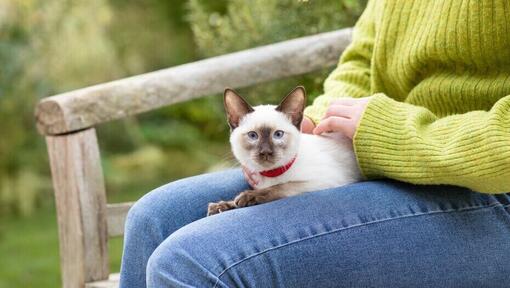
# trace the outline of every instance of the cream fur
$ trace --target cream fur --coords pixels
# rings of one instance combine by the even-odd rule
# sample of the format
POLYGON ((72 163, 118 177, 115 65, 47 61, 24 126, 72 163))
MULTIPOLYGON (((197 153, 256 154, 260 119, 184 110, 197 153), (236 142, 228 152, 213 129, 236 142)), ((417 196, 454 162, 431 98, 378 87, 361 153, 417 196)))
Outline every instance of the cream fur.
POLYGON ((288 196, 294 195, 306 192, 336 187, 356 182, 361 180, 361 176, 350 140, 337 133, 320 136, 305 134, 301 134, 285 114, 277 111, 273 105, 262 105, 254 107, 255 111, 242 118, 238 127, 232 131, 230 139, 232 150, 234 155, 242 165, 253 171, 260 171, 272 169, 284 165, 297 155, 295 162, 288 171, 277 177, 272 178, 261 176, 259 183, 255 189, 261 189, 284 183, 294 183, 298 185, 288 185, 290 191, 282 191, 288 196), (249 152, 242 147, 241 142, 246 133, 261 125, 270 126, 285 132, 288 147, 283 155, 273 167, 262 167, 251 159, 249 152))

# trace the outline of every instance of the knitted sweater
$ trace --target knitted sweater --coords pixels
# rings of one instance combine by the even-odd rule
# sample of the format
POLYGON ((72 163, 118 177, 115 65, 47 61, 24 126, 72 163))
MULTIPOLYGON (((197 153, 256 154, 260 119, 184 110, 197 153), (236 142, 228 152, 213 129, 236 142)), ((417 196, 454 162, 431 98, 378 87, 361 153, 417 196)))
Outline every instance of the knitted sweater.
POLYGON ((354 28, 353 40, 340 59, 339 65, 328 77, 324 84, 324 94, 315 99, 314 104, 305 110, 305 115, 318 124, 330 102, 338 97, 362 97, 374 95, 363 115, 353 141, 358 163, 365 177, 369 179, 386 177, 416 184, 447 184, 467 187, 479 192, 492 193, 510 192, 510 4, 509 0, 443 1, 417 0, 370 0, 365 11, 354 28))

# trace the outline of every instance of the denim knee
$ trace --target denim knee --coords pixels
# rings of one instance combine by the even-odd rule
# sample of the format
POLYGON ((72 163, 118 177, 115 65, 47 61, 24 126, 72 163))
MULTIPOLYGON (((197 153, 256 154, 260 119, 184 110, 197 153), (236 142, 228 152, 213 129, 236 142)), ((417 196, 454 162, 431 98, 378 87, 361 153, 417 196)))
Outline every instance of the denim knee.
POLYGON ((183 226, 182 222, 187 223, 182 219, 188 216, 179 208, 185 205, 186 200, 181 195, 180 186, 171 183, 158 188, 148 193, 138 200, 130 209, 127 215, 125 226, 125 231, 126 235, 134 233, 142 237, 147 237, 147 233, 152 236, 157 238, 160 242, 173 232, 183 226))
POLYGON ((147 287, 178 287, 177 283, 182 282, 176 278, 179 276, 176 272, 179 270, 171 266, 177 266, 181 268, 180 274, 185 273, 185 271, 190 269, 182 269, 183 264, 179 258, 177 254, 178 252, 174 249, 165 250, 157 248, 152 254, 149 258, 146 268, 146 281, 147 287))
POLYGON ((132 206, 128 212, 125 223, 125 237, 148 237, 154 241, 162 242, 168 235, 168 230, 172 230, 174 225, 173 225, 164 219, 175 218, 171 215, 173 210, 172 207, 167 207, 166 201, 162 203, 156 194, 160 191, 154 190, 140 199, 132 206))
POLYGON ((125 224, 125 234, 137 233, 141 230, 145 230, 149 226, 151 226, 151 222, 152 220, 146 207, 139 200, 129 209, 126 219, 125 224))
POLYGON ((164 275, 168 275, 168 271, 165 271, 166 264, 165 259, 171 257, 170 253, 164 256, 163 257, 163 253, 156 252, 158 250, 156 249, 149 258, 146 268, 146 283, 147 287, 156 287, 157 283, 162 283, 163 281, 164 275))
POLYGON ((148 261, 146 271, 146 275, 147 287, 211 287, 215 284, 217 279, 215 275, 204 267, 209 263, 203 263, 193 250, 192 247, 201 244, 196 242, 193 235, 190 234, 184 237, 169 237, 153 252, 148 261))

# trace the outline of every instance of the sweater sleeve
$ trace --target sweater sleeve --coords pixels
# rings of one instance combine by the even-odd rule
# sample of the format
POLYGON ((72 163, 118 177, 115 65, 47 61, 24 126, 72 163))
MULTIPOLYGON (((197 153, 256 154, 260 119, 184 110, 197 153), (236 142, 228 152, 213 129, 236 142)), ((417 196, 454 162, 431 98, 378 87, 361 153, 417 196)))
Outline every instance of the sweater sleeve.
POLYGON ((341 97, 364 97, 370 95, 370 76, 372 53, 375 32, 374 23, 374 8, 376 1, 370 0, 365 10, 359 19, 353 30, 352 42, 345 50, 340 59, 337 67, 327 78, 324 83, 324 94, 317 97, 314 101, 312 105, 306 108, 304 114, 316 124, 320 121, 330 103, 334 100, 341 97))
POLYGON ((439 118, 426 108, 395 101, 382 94, 376 94, 367 107, 361 120, 354 139, 354 146, 359 165, 364 175, 368 178, 387 177, 415 184, 447 184, 461 186, 483 193, 505 193, 510 191, 510 96, 504 97, 494 104, 490 111, 476 111, 439 118))

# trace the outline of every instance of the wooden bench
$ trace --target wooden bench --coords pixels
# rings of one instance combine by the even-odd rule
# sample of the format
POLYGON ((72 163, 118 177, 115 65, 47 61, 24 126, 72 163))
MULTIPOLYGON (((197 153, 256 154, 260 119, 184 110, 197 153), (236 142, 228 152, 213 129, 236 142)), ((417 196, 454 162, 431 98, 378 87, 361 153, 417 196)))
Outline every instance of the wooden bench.
POLYGON ((80 287, 96 288, 103 287, 118 287, 118 274, 110 275, 108 256, 108 238, 123 235, 125 218, 132 203, 107 204, 100 154, 95 129, 96 125, 187 100, 222 92, 225 87, 244 87, 263 82, 306 73, 336 64, 339 56, 351 40, 351 29, 343 29, 282 42, 225 55, 81 89, 46 98, 39 102, 35 112, 38 131, 46 137, 55 196, 59 233, 61 267, 63 286, 71 288, 80 287))

